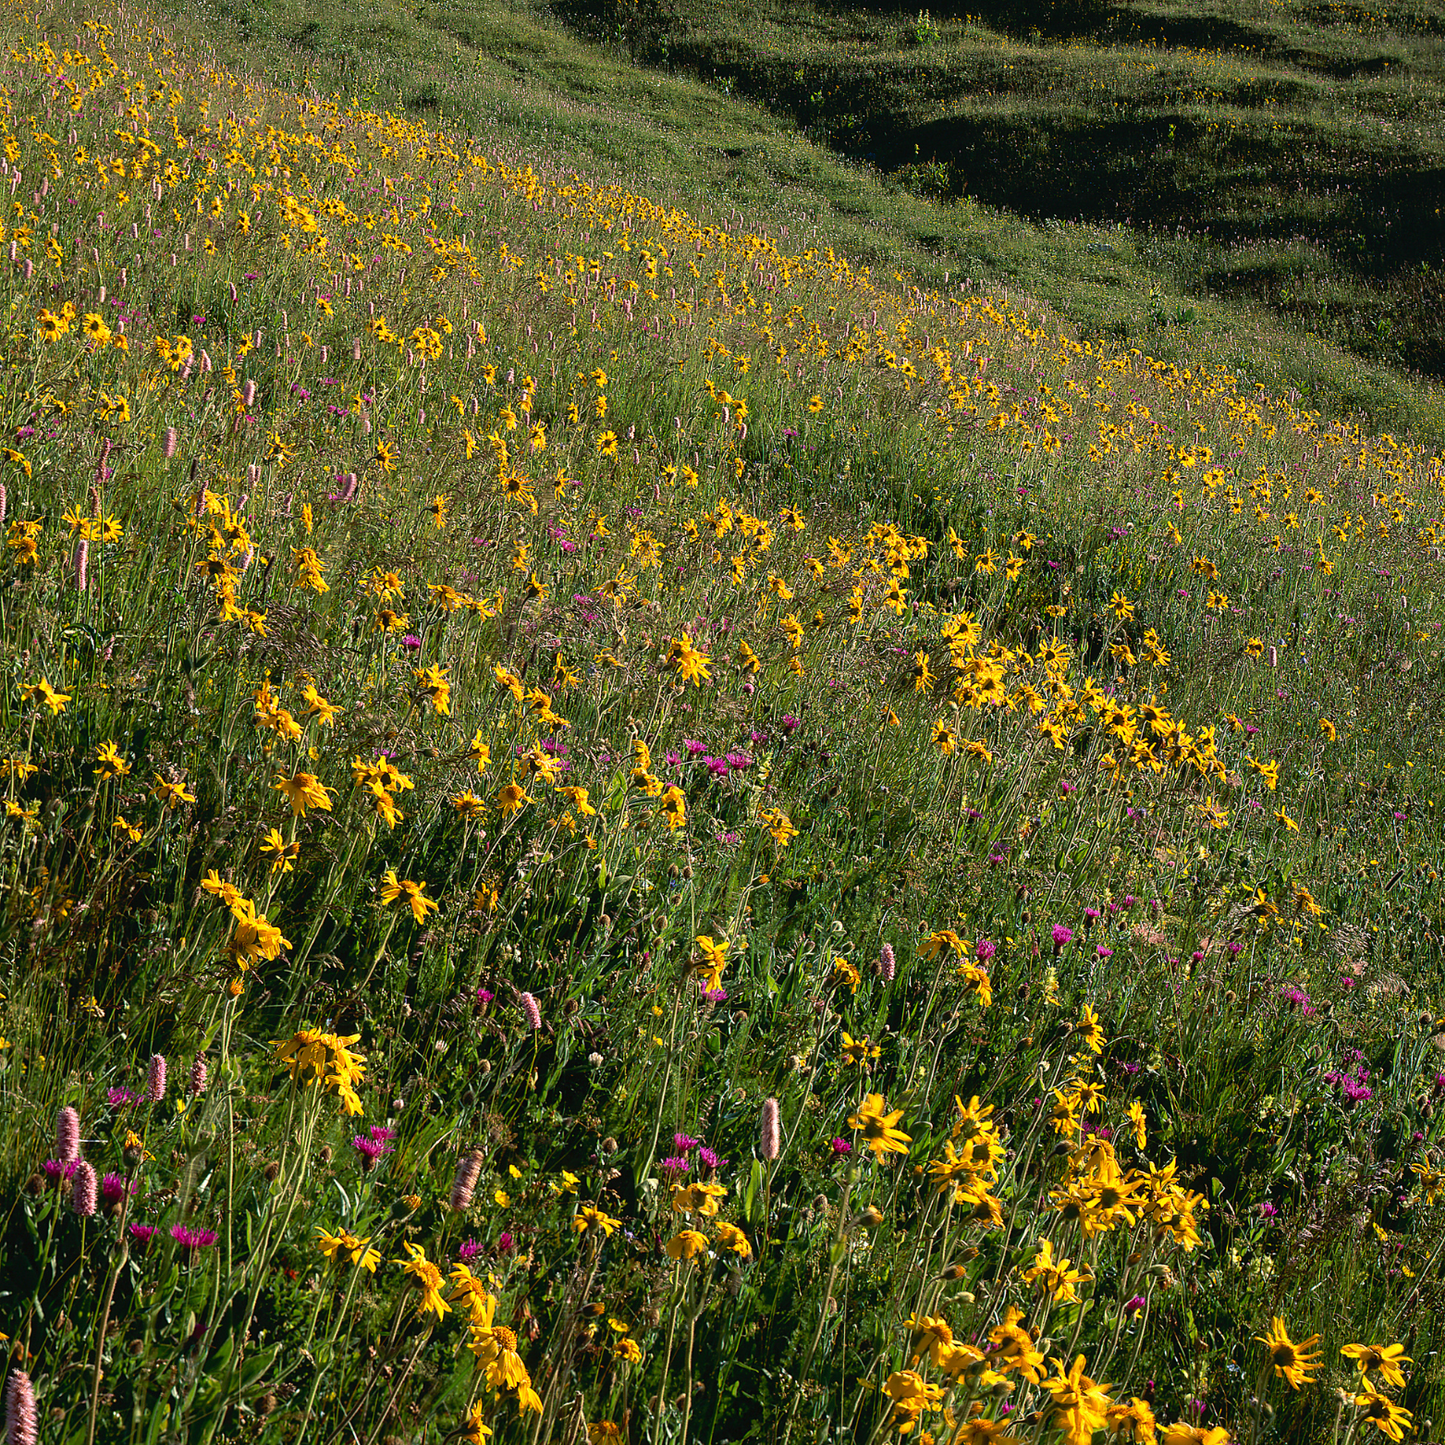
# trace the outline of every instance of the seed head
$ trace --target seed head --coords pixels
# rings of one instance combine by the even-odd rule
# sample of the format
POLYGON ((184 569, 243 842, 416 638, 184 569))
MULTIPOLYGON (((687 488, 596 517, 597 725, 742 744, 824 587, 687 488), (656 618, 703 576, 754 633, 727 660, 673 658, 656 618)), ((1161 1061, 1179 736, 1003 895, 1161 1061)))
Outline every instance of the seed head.
POLYGON ((781 1142, 780 1115, 778 1101, 775 1097, 768 1097, 763 1105, 761 1118, 759 1152, 762 1158, 771 1161, 779 1157, 781 1142))

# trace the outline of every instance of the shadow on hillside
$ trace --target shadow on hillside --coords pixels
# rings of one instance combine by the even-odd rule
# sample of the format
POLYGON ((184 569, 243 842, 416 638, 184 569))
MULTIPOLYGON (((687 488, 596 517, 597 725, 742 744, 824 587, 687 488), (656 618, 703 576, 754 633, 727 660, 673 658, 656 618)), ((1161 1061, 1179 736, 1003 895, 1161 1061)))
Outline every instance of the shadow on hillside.
POLYGON ((1418 168, 1405 173, 1388 168, 1392 158, 1360 146, 1301 144, 1263 127, 1240 126, 1224 137, 1193 116, 1167 113, 1117 121, 1031 115, 946 116, 905 130, 876 149, 876 162, 887 171, 923 158, 947 168, 951 195, 968 195, 1031 217, 1204 230, 1217 242, 1285 240, 1304 234, 1363 275, 1381 277, 1399 269, 1440 260, 1442 239, 1437 217, 1445 201, 1445 168, 1418 168), (1281 190, 1293 198, 1281 205, 1281 190))

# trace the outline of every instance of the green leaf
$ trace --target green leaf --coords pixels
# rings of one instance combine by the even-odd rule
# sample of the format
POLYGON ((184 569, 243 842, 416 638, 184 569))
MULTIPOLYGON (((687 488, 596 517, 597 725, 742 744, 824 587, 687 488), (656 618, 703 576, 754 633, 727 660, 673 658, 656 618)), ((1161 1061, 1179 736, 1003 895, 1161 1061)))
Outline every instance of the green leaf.
POLYGON ((761 1160, 754 1159, 747 1187, 744 1194, 743 1205, 744 1218, 750 1224, 757 1223, 757 1216, 755 1212, 757 1197, 763 1181, 763 1164, 761 1160))

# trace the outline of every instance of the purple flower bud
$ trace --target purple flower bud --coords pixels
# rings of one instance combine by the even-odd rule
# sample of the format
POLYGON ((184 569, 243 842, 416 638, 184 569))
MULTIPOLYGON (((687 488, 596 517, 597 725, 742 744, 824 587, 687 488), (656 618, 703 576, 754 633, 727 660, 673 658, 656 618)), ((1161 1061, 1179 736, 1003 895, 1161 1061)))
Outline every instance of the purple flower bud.
POLYGON ((22 1370, 13 1370, 7 1382, 5 1396, 6 1445, 38 1445, 38 1418, 34 1390, 29 1375, 22 1370))
POLYGON ((98 1181, 95 1169, 86 1161, 79 1161, 71 1182, 71 1202, 74 1212, 79 1216, 88 1217, 96 1213, 98 1181))
POLYGON ((538 1002, 530 992, 522 992, 519 997, 519 1001, 532 1031, 540 1030, 542 1026, 542 1021, 538 1002))
POLYGON ((143 1097, 146 1102, 152 1104, 160 1103, 165 1096, 167 1080, 167 1066, 164 1056, 156 1054, 151 1057, 148 1068, 146 1085, 143 1097))
POLYGON ((66 1106, 58 1111, 56 1122, 56 1158, 64 1164, 77 1160, 80 1155, 80 1123, 77 1110, 71 1106, 66 1106))

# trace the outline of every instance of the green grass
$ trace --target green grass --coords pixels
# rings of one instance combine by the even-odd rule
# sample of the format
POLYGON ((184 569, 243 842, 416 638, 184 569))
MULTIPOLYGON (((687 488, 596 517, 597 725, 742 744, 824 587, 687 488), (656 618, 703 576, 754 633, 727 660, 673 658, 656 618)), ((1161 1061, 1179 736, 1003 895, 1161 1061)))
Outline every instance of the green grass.
MULTIPOLYGON (((1356 1439, 1386 1410, 1426 1431, 1443 1410, 1445 900, 1441 897, 1445 460, 1417 434, 1381 435, 1255 384, 1303 362, 1217 312, 1250 367, 1181 347, 1179 365, 1077 330, 1029 292, 895 274, 933 210, 810 148, 760 111, 636 70, 530 19, 469 17, 488 61, 463 67, 414 14, 275 10, 172 29, 150 15, 7 14, 1 153, 13 194, 0 254, 5 423, 0 625, 0 1294, 12 1434, 70 1442, 859 1441, 953 1437, 945 1412, 1043 1444, 1104 1437, 1107 1408, 1257 1444, 1356 1439), (1279 1380, 1262 1343, 1276 1322, 1321 1346, 1309 1379, 1279 1380), (1399 1346, 1405 1365, 1358 1373, 1347 1345, 1399 1346), (1071 1426, 1069 1369, 1097 1381, 1071 1426)), ((1078 263, 1110 275, 1116 257, 1065 231, 1078 263)), ((1321 373, 1364 386, 1360 364, 1322 350, 1321 373)))

